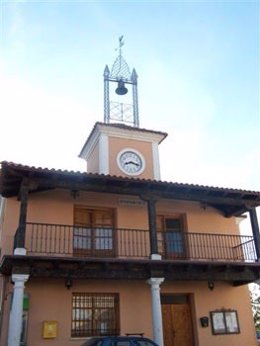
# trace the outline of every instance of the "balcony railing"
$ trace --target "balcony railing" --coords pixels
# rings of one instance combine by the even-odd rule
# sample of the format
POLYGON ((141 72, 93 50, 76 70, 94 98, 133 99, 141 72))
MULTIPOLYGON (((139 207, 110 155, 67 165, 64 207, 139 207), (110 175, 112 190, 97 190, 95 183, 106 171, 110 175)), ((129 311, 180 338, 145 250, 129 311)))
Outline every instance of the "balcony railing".
MULTIPOLYGON (((149 258, 150 252, 150 239, 148 230, 104 228, 90 228, 67 225, 36 223, 26 223, 26 245, 28 255, 79 257, 128 258, 136 258, 145 259, 149 258)), ((229 261, 252 262, 256 261, 256 254, 253 236, 245 236, 221 234, 182 232, 158 232, 157 235, 159 253, 161 254, 163 259, 202 260, 209 261, 218 260, 229 261)))

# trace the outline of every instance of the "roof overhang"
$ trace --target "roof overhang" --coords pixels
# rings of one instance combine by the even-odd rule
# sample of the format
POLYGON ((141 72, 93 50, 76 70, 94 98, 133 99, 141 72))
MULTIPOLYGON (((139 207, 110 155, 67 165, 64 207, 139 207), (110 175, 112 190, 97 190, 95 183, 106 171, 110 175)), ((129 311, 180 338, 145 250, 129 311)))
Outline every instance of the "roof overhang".
POLYGON ((126 195, 149 196, 153 196, 157 198, 199 202, 203 205, 209 205, 219 210, 226 216, 239 216, 250 209, 260 205, 260 192, 225 188, 167 182, 133 178, 129 178, 98 174, 85 173, 26 166, 8 162, 2 162, 2 168, 0 174, 0 192, 5 198, 19 196, 20 189, 23 184, 27 184, 30 192, 36 192, 58 188, 76 191, 88 191, 126 195))

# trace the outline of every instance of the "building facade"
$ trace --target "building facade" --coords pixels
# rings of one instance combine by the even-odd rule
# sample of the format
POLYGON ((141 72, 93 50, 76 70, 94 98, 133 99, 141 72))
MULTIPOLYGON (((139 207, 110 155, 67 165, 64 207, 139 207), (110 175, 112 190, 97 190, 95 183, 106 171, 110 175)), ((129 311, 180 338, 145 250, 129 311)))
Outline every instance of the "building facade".
POLYGON ((260 237, 256 209, 260 204, 260 192, 167 182, 162 182, 160 174, 159 145, 168 135, 163 132, 139 128, 137 85, 137 75, 135 70, 130 74, 128 67, 121 54, 122 36, 119 41, 119 55, 110 72, 107 66, 104 72, 104 123, 99 122, 95 124, 78 156, 86 160, 87 172, 77 172, 31 167, 10 162, 2 162, 0 176, 0 215, 1 279, 0 346, 80 346, 87 338, 98 335, 139 334, 152 338, 161 346, 257 346, 249 294, 247 284, 260 280, 260 237), (132 86, 132 106, 110 101, 109 82, 118 82, 116 93, 121 96, 127 94, 127 86, 132 86), (247 211, 251 221, 252 235, 240 235, 238 222, 247 211))
POLYGON ((30 167, 2 161, 1 176, 2 211, 1 224, 1 268, 2 278, 1 301, 1 345, 20 345, 21 333, 21 345, 36 346, 80 345, 88 336, 114 334, 140 333, 152 338, 161 346, 256 345, 254 327, 247 284, 259 279, 260 255, 259 231, 255 209, 260 203, 260 194, 255 192, 164 182, 160 181, 158 145, 166 137, 165 133, 116 124, 96 123, 81 151, 80 156, 87 160, 89 171, 84 173, 30 167), (241 236, 238 227, 238 217, 249 211, 254 236, 241 236))

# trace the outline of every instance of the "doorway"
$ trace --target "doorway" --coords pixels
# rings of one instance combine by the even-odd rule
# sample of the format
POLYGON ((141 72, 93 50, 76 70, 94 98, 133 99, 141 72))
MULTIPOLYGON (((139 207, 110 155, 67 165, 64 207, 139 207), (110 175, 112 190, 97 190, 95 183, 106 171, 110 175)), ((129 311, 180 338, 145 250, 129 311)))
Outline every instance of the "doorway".
POLYGON ((191 309, 190 296, 181 294, 181 295, 161 295, 162 312, 163 326, 164 342, 164 346, 193 346, 194 344, 191 309))
POLYGON ((165 216, 161 215, 157 215, 156 224, 157 229, 158 233, 159 246, 159 250, 162 254, 164 258, 171 259, 181 258, 181 259, 186 257, 185 250, 185 240, 184 235, 185 237, 184 228, 185 230, 184 224, 185 224, 183 215, 179 215, 175 214, 177 215, 165 216))
POLYGON ((73 244, 73 252, 74 256, 83 256, 106 257, 113 257, 115 253, 114 226, 114 213, 112 209, 97 209, 81 206, 74 206, 74 221, 73 244))

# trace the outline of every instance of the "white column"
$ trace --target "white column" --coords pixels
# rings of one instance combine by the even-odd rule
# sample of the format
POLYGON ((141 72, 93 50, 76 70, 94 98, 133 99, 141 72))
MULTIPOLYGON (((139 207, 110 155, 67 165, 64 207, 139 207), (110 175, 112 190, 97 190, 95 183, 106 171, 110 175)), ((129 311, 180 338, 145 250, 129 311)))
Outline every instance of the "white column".
POLYGON ((23 303, 24 289, 24 284, 28 279, 30 275, 22 274, 12 274, 12 280, 14 284, 12 302, 9 320, 8 342, 8 346, 20 346, 20 341, 22 326, 23 303))
POLYGON ((153 338, 156 343, 160 346, 164 346, 163 338, 163 334, 162 313, 161 309, 160 290, 160 285, 164 280, 164 278, 151 278, 146 282, 151 286, 152 304, 152 309, 153 331, 153 338))

